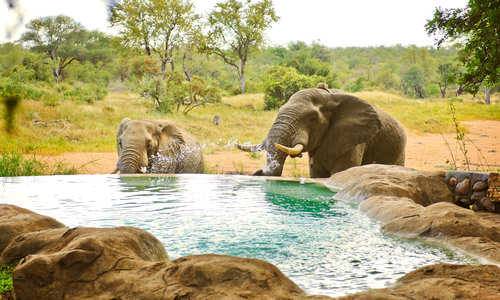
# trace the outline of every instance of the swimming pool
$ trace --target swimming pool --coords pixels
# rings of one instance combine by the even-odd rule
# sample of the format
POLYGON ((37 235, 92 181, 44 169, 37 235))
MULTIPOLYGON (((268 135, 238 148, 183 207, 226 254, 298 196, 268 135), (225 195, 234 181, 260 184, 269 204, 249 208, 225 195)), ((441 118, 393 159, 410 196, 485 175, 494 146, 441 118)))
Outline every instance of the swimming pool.
POLYGON ((14 177, 0 178, 0 202, 17 205, 54 218, 71 227, 80 226, 97 227, 134 226, 149 231, 163 243, 171 259, 193 254, 212 253, 258 258, 273 263, 287 276, 309 293, 337 296, 371 288, 383 287, 391 284, 402 275, 423 265, 440 262, 457 263, 474 263, 472 259, 445 249, 385 236, 380 233, 378 224, 359 212, 356 205, 334 200, 334 193, 321 185, 284 181, 277 181, 245 176, 203 175, 183 175, 162 177, 102 175, 73 175, 68 176, 14 177))

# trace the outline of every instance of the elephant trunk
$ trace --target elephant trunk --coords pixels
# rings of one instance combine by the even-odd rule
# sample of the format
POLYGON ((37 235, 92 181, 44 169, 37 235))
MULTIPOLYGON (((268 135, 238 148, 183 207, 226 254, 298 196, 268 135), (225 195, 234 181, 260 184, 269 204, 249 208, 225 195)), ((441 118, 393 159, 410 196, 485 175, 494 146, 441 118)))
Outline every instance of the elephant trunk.
POLYGON ((288 147, 293 143, 294 137, 297 132, 296 119, 284 114, 278 114, 278 116, 271 128, 266 139, 263 143, 264 147, 267 152, 267 163, 264 168, 255 172, 254 175, 267 176, 281 176, 286 158, 287 158, 288 154, 277 148, 274 144, 284 145, 288 147))
POLYGON ((119 158, 117 166, 121 174, 141 173, 145 173, 148 162, 147 155, 137 150, 132 147, 130 147, 123 150, 119 158))

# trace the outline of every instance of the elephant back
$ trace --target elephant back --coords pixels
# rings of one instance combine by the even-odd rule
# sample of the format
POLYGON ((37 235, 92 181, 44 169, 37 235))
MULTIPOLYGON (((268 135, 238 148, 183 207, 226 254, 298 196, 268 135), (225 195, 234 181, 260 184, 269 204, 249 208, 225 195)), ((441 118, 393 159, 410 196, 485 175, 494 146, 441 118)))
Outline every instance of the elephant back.
POLYGON ((401 123, 389 114, 377 108, 375 108, 379 116, 381 123, 381 129, 368 141, 362 164, 367 164, 374 163, 383 164, 404 165, 405 157, 405 150, 407 139, 405 130, 401 123))

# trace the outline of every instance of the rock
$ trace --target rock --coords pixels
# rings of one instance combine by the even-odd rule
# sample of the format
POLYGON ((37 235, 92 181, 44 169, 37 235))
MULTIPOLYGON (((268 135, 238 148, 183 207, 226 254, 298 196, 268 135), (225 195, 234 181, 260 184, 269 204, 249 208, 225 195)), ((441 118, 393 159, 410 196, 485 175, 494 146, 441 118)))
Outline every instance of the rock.
POLYGON ((491 212, 495 212, 496 210, 495 204, 486 197, 485 197, 480 200, 480 202, 481 206, 485 208, 486 210, 491 212))
POLYGON ((0 204, 0 253, 7 247, 12 240, 20 234, 30 232, 48 229, 66 227, 61 223, 52 218, 37 214, 31 211, 14 205, 0 204))
MULTIPOLYGON (((404 237, 415 236, 431 238, 434 242, 440 241, 445 245, 451 244, 472 254, 480 256, 494 263, 500 263, 500 215, 490 214, 480 214, 453 204, 452 200, 461 203, 460 199, 464 199, 464 206, 469 203, 468 197, 456 196, 456 200, 452 198, 451 192, 448 187, 449 177, 454 177, 463 181, 467 175, 477 181, 488 177, 487 173, 471 174, 467 172, 448 172, 444 175, 440 173, 423 172, 398 166, 371 165, 352 168, 336 174, 326 180, 324 184, 339 192, 335 195, 336 199, 360 203, 360 210, 370 217, 383 222, 382 228, 384 232, 404 237), (476 240, 482 241, 479 245, 476 240)), ((481 204, 477 201, 473 206, 474 210, 482 209, 481 204)))
POLYGON ((446 236, 446 239, 464 237, 483 237, 500 244, 500 226, 486 220, 480 219, 473 211, 461 208, 449 203, 437 203, 422 209, 419 213, 418 218, 410 218, 406 216, 393 219, 382 226, 382 231, 402 235, 416 235, 424 237, 442 238, 446 236))
POLYGON ((448 183, 451 187, 455 187, 457 183, 457 179, 455 177, 451 177, 448 181, 448 183))
POLYGON ((340 300, 361 300, 384 299, 392 300, 421 299, 439 299, 443 300, 466 299, 474 299, 489 300, 500 299, 500 291, 498 287, 500 286, 500 267, 492 265, 464 265, 436 264, 423 267, 409 273, 400 278, 394 286, 382 289, 375 289, 343 297, 334 298, 340 300))
POLYGON ((479 201, 484 197, 486 197, 486 190, 481 190, 483 191, 477 191, 473 192, 471 196, 471 200, 474 202, 479 201))
POLYGON ((465 178, 465 179, 457 184, 455 188, 455 193, 461 195, 468 195, 470 191, 470 180, 469 178, 465 178))
MULTIPOLYGON (((159 297, 158 285, 149 290, 151 282, 160 281, 165 284, 157 269, 170 265, 167 254, 160 242, 150 234, 143 230, 129 227, 119 227, 115 228, 78 228, 62 230, 47 230, 36 233, 23 235, 21 239, 16 239, 16 244, 8 245, 13 250, 5 249, 10 258, 28 254, 26 248, 35 250, 20 260, 13 273, 15 295, 17 299, 108 299, 124 297, 130 299, 154 299, 159 297)), ((7 260, 6 256, 1 260, 7 260)))
POLYGON ((478 182, 474 183, 473 187, 473 191, 482 191, 487 189, 488 187, 488 186, 487 182, 481 181, 476 181, 478 182))
POLYGON ((353 201, 359 203, 368 198, 375 195, 392 196, 412 199, 415 203, 425 206, 438 202, 452 202, 452 195, 445 181, 443 172, 426 172, 394 165, 370 164, 351 168, 333 175, 324 183, 335 190, 339 190, 335 197, 342 200, 353 201))
POLYGON ((470 205, 474 203, 475 202, 471 199, 466 197, 461 197, 459 201, 459 203, 460 201, 459 206, 466 208, 469 208, 470 205))
POLYGON ((204 299, 295 299, 306 295, 298 286, 281 273, 281 271, 271 264, 261 260, 256 259, 235 257, 223 255, 208 254, 182 257, 173 261, 173 266, 166 271, 167 283, 167 295, 173 295, 169 299, 204 299))

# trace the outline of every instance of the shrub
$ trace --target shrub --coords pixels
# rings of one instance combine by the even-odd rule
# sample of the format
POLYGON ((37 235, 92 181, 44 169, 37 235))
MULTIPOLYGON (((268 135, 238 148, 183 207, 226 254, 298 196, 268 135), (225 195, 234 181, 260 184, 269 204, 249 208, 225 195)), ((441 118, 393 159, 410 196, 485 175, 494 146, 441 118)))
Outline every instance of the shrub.
POLYGON ((314 75, 312 76, 301 74, 295 69, 291 67, 277 66, 272 66, 267 69, 266 74, 266 80, 264 84, 265 90, 265 109, 268 110, 280 107, 282 105, 296 92, 302 89, 307 88, 315 87, 319 82, 323 81, 323 77, 314 75))
POLYGON ((31 176, 42 175, 45 167, 43 163, 34 159, 25 159, 21 154, 13 153, 0 153, 0 176, 4 177, 5 176, 31 176))
POLYGON ((195 76, 189 81, 185 80, 183 76, 176 72, 167 72, 164 78, 157 76, 149 76, 142 79, 138 79, 131 81, 132 86, 140 95, 153 101, 157 110, 166 113, 172 112, 174 108, 178 111, 182 110, 185 114, 197 107, 208 103, 221 101, 221 91, 216 84, 207 83, 202 77, 195 76))
POLYGON ((100 85, 94 84, 90 84, 86 85, 78 86, 71 90, 65 92, 64 95, 69 97, 73 100, 90 104, 94 103, 98 100, 102 100, 106 96, 108 92, 106 88, 100 85))

